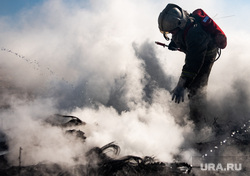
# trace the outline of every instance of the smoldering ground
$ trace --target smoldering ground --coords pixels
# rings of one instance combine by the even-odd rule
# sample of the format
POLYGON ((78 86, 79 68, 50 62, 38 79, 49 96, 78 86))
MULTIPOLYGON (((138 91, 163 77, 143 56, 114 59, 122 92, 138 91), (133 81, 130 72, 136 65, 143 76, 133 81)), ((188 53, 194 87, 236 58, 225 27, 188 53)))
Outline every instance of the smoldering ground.
MULTIPOLYGON (((192 122, 187 120, 188 116, 188 99, 182 104, 177 105, 172 102, 169 91, 173 89, 178 79, 183 61, 184 54, 169 52, 165 49, 156 47, 154 43, 155 38, 162 38, 158 31, 156 22, 159 11, 165 6, 163 2, 159 4, 148 1, 143 3, 128 1, 91 2, 88 9, 71 4, 70 8, 64 1, 47 1, 41 6, 21 13, 18 22, 8 18, 1 18, 1 32, 5 34, 1 36, 1 97, 1 129, 7 136, 9 146, 8 161, 14 165, 18 164, 19 147, 22 147, 22 165, 36 164, 40 162, 51 162, 73 164, 86 164, 84 153, 96 146, 102 146, 114 140, 121 148, 121 156, 127 155, 154 156, 163 162, 172 162, 175 155, 179 155, 184 147, 183 160, 190 162, 191 156, 198 153, 190 143, 194 137, 192 122), (76 139, 68 138, 63 129, 45 124, 44 120, 51 115, 56 113, 75 115, 87 124, 76 128, 86 132, 87 139, 84 144, 76 139), (131 12, 119 10, 121 7, 131 12), (10 26, 15 22, 16 29, 10 26), (153 19, 152 13, 156 14, 153 19)), ((200 136, 201 140, 211 134, 210 140, 223 139, 234 129, 240 128, 249 118, 249 95, 246 64, 246 54, 240 50, 239 41, 232 41, 229 36, 229 47, 222 54, 221 59, 215 63, 209 82, 206 115, 207 127, 200 136), (220 139, 214 135, 214 124, 220 125, 223 132, 220 139)), ((230 151, 239 152, 236 146, 230 151)), ((245 150, 242 155, 247 154, 245 150)))
MULTIPOLYGON (((2 119, 1 124, 2 130, 7 134, 9 147, 8 161, 13 164, 17 164, 19 147, 23 148, 22 165, 33 164, 44 161, 74 163, 75 156, 79 156, 92 147, 104 145, 112 141, 117 141, 123 150, 123 155, 128 154, 154 155, 155 150, 161 158, 170 161, 172 153, 176 153, 182 140, 182 130, 175 123, 173 118, 169 115, 168 106, 162 106, 161 101, 164 105, 169 102, 169 96, 163 88, 149 94, 144 89, 150 80, 150 74, 145 73, 145 65, 143 60, 137 58, 132 43, 142 38, 134 26, 144 24, 145 20, 138 24, 135 20, 133 14, 124 13, 117 10, 121 2, 107 4, 103 2, 98 4, 98 8, 93 4, 92 11, 75 7, 74 11, 69 9, 60 1, 45 2, 41 8, 36 7, 20 15, 17 29, 9 30, 8 21, 14 19, 2 19, 2 29, 6 34, 2 39, 1 79, 2 85, 1 94, 4 98, 1 102, 3 108, 1 112, 2 119), (75 141, 73 144, 65 138, 63 130, 43 124, 44 119, 54 113, 72 114, 77 116, 88 124, 83 128, 89 138, 85 145, 75 141), (173 139, 170 145, 166 139, 163 145, 156 145, 156 139, 160 139, 161 134, 169 134, 165 137, 173 139), (148 142, 146 151, 140 150, 148 142), (151 140, 147 140, 148 136, 154 136, 151 140), (106 20, 112 16, 112 21, 106 20), (101 5, 103 10, 98 11, 101 5), (148 103, 149 96, 152 102, 148 103), (119 17, 113 18, 118 13, 119 17), (55 14, 55 10, 59 12, 55 14)), ((129 2, 124 2, 122 7, 135 8, 136 4, 129 2)), ((146 3, 145 8, 150 9, 146 3)), ((139 55, 143 53, 136 51, 139 55)))

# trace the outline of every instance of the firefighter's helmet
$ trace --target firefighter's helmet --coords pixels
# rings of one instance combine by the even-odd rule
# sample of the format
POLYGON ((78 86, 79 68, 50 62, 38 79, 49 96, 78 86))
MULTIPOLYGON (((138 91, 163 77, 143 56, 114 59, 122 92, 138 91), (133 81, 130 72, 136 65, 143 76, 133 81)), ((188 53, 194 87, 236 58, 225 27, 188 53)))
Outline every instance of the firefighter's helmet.
POLYGON ((185 26, 187 21, 187 16, 185 11, 177 5, 173 4, 168 4, 163 10, 160 14, 158 18, 158 24, 159 28, 162 33, 168 33, 177 28, 184 29, 185 26))

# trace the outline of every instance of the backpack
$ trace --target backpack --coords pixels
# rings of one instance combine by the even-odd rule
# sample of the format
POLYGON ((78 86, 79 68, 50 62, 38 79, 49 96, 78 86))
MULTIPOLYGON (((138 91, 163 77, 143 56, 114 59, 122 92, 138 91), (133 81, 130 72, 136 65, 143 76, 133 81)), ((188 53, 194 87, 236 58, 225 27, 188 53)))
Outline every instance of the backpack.
MULTIPOLYGON (((225 34, 222 30, 202 9, 197 9, 190 15, 193 17, 201 24, 203 29, 208 33, 211 34, 211 35, 214 40, 214 41, 218 48, 223 49, 227 46, 227 38, 225 34)), ((191 26, 186 27, 186 28, 184 31, 184 38, 185 40, 188 31, 193 25, 193 23, 189 25, 191 26)))

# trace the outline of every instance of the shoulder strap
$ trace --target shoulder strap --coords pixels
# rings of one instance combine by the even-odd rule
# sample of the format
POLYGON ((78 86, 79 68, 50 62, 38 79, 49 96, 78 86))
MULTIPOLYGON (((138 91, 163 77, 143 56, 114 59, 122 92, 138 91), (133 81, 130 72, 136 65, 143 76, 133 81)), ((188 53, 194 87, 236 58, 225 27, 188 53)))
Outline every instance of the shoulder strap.
POLYGON ((183 38, 184 42, 186 39, 187 34, 189 30, 194 24, 194 22, 192 22, 184 29, 183 38))

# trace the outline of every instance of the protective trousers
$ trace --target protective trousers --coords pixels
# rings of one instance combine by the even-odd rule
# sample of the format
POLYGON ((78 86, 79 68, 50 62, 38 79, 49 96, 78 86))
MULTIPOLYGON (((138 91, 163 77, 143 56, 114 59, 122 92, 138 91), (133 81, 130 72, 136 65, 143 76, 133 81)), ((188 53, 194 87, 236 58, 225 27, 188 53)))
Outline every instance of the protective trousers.
POLYGON ((206 111, 206 87, 208 83, 209 76, 217 54, 218 49, 217 48, 207 52, 205 56, 204 62, 198 74, 192 82, 190 86, 188 87, 189 97, 189 105, 190 111, 189 116, 191 121, 192 120, 197 128, 202 128, 202 127, 206 121, 206 115, 205 117, 206 111))

